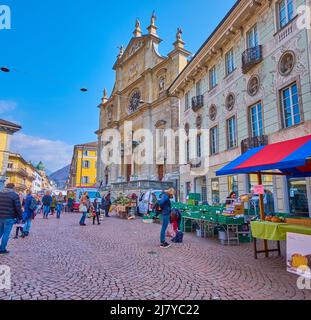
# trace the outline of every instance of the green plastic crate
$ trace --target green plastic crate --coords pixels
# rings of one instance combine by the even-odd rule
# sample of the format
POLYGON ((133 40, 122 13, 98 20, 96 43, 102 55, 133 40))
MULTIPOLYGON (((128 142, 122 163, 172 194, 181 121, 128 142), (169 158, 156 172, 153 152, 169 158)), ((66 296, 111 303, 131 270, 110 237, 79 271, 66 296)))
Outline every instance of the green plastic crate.
POLYGON ((220 224, 233 225, 241 225, 245 223, 245 222, 244 218, 239 218, 229 217, 221 215, 219 215, 218 220, 218 221, 220 224))

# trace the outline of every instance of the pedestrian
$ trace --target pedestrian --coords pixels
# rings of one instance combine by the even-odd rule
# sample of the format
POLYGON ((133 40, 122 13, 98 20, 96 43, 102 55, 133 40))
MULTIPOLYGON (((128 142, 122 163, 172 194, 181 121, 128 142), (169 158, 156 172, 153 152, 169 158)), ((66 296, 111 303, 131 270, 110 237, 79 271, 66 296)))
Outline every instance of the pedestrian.
POLYGON ((164 192, 159 200, 155 203, 154 208, 157 208, 156 213, 157 211, 157 216, 160 212, 162 215, 162 219, 163 219, 160 237, 160 241, 161 243, 160 247, 165 249, 170 247, 171 245, 166 242, 166 231, 170 223, 171 207, 171 199, 174 198, 175 192, 174 188, 170 188, 170 189, 164 192))
POLYGON ((99 226, 101 224, 100 221, 100 204, 96 198, 93 203, 94 212, 93 215, 93 225, 95 225, 95 221, 97 218, 97 222, 99 226))
POLYGON ((59 194, 56 199, 56 203, 57 215, 57 219, 60 219, 62 211, 63 211, 63 207, 65 202, 65 198, 62 193, 59 193, 59 194))
POLYGON ((44 210, 43 212, 44 216, 43 214, 43 219, 48 219, 49 214, 51 209, 52 200, 53 200, 51 196, 51 194, 48 190, 42 200, 43 206, 43 210, 44 210))
POLYGON ((72 196, 73 195, 69 195, 68 200, 67 207, 68 205, 68 212, 72 213, 73 211, 73 204, 74 200, 72 196))
POLYGON ((36 213, 36 217, 38 214, 39 216, 42 210, 42 205, 43 207, 42 202, 42 197, 41 199, 40 195, 36 195, 37 204, 36 213))
POLYGON ((80 206, 79 205, 79 210, 82 214, 82 216, 80 220, 80 226, 86 226, 85 220, 86 222, 87 215, 90 211, 92 209, 92 205, 89 197, 87 192, 85 192, 81 199, 80 206))
POLYGON ((24 192, 19 192, 19 196, 22 207, 23 209, 24 205, 24 201, 25 197, 23 193, 24 192))
POLYGON ((9 183, 0 193, 0 237, 1 241, 0 250, 0 254, 5 254, 9 253, 7 250, 7 246, 10 236, 13 227, 17 220, 22 220, 22 209, 20 199, 18 194, 14 190, 16 185, 9 183))
POLYGON ((52 196, 51 210, 50 208, 51 214, 53 216, 54 216, 56 208, 57 208, 57 200, 55 195, 52 196))
POLYGON ((17 239, 19 238, 19 234, 20 232, 22 237, 23 236, 23 232, 25 224, 23 220, 22 222, 18 219, 17 218, 16 225, 16 231, 15 238, 13 239, 17 239))
POLYGON ((112 202, 111 204, 111 196, 110 191, 107 195, 102 198, 101 203, 101 209, 104 210, 105 214, 106 217, 110 217, 109 214, 112 202))
POLYGON ((35 211, 37 207, 37 202, 34 196, 33 195, 31 190, 30 189, 27 193, 27 195, 25 201, 25 208, 23 217, 23 221, 25 224, 24 228, 23 229, 23 237, 25 237, 29 236, 31 226, 31 222, 34 218, 35 214, 35 211))

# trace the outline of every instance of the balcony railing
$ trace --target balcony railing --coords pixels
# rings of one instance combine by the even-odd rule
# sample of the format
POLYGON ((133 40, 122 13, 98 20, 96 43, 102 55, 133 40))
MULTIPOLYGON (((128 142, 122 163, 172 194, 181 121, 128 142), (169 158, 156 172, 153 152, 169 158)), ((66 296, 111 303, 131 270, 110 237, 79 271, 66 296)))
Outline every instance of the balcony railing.
POLYGON ((249 150, 254 148, 268 145, 268 136, 264 135, 262 136, 260 136, 248 138, 244 140, 242 140, 241 144, 242 154, 246 153, 249 150))
POLYGON ((7 172, 12 173, 14 173, 19 175, 23 177, 28 177, 28 174, 26 170, 21 168, 7 168, 7 172))
POLYGON ((196 112, 201 109, 204 105, 204 97, 203 95, 199 95, 197 96, 192 98, 192 109, 195 113, 196 112))
POLYGON ((263 60, 262 51, 262 46, 261 45, 245 50, 243 54, 242 55, 242 70, 244 74, 245 74, 256 65, 262 61, 263 60))

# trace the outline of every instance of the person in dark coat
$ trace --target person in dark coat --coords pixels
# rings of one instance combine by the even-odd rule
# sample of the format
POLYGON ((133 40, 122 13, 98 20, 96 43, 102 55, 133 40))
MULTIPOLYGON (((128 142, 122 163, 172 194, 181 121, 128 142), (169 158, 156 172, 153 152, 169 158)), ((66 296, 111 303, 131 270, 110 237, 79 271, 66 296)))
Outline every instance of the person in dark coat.
POLYGON ((43 219, 48 219, 48 216, 51 210, 51 205, 53 200, 50 192, 47 192, 45 196, 42 198, 43 208, 44 208, 43 215, 43 219))
POLYGON ((29 234, 31 226, 31 222, 34 218, 35 214, 35 211, 37 207, 37 202, 35 198, 33 197, 32 192, 30 189, 27 193, 27 196, 25 202, 25 208, 24 215, 23 219, 25 223, 25 225, 23 229, 23 237, 27 237, 29 234))
POLYGON ((16 185, 12 184, 8 184, 4 190, 0 192, 0 237, 1 241, 0 250, 0 254, 5 254, 9 253, 7 250, 7 246, 10 236, 13 227, 16 222, 22 220, 22 209, 20 199, 18 194, 14 190, 16 185))
POLYGON ((109 214, 112 202, 111 204, 111 194, 109 193, 104 197, 102 198, 101 205, 101 209, 104 210, 106 218, 107 217, 109 217, 109 214))
POLYGON ((171 200, 174 196, 176 191, 172 188, 163 193, 161 197, 156 203, 154 207, 155 208, 156 208, 157 215, 162 214, 163 221, 161 231, 160 239, 161 243, 160 247, 165 249, 170 247, 171 245, 166 242, 166 231, 168 227, 170 222, 171 208, 171 200))

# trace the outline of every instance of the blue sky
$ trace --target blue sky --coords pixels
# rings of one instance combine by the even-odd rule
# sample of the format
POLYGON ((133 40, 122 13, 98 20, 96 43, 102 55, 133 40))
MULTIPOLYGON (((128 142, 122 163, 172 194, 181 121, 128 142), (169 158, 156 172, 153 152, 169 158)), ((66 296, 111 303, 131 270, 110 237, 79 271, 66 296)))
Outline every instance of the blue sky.
POLYGON ((144 33, 150 22, 152 11, 156 9, 158 32, 163 41, 160 48, 161 53, 165 55, 172 49, 177 27, 182 27, 184 32, 183 36, 188 50, 195 53, 232 6, 236 0, 224 0, 216 2, 211 0, 197 0, 193 3, 183 0, 162 1, 164 0, 116 1, 92 0, 2 0, 0 4, 9 5, 12 11, 12 30, 0 30, 0 66, 8 66, 12 73, 0 73, 0 118, 18 122, 23 126, 22 132, 14 137, 12 147, 14 151, 21 152, 27 160, 38 161, 42 159, 50 170, 55 170, 70 163, 73 145, 96 140, 95 132, 98 127, 98 105, 102 96, 103 87, 107 87, 109 94, 114 84, 114 73, 112 68, 118 53, 118 45, 127 45, 131 38, 136 18, 140 19, 144 33), (80 87, 87 87, 89 92, 84 94, 79 91, 80 87))

